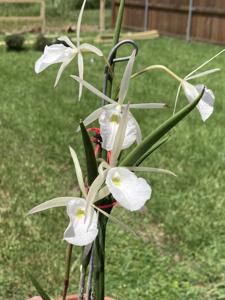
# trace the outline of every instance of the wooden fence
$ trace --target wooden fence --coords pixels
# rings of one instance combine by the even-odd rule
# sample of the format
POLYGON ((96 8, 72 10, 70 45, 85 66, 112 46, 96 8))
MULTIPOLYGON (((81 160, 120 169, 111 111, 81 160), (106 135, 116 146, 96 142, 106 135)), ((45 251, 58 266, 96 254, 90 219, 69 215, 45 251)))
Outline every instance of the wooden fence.
MULTIPOLYGON (((142 30, 157 29, 162 34, 182 37, 186 37, 188 39, 212 42, 221 44, 225 44, 225 0, 125 0, 125 9, 123 23, 124 28, 135 30, 142 30)), ((114 27, 120 0, 113 0, 112 13, 112 23, 114 27)))
POLYGON ((37 21, 41 23, 42 32, 46 31, 45 30, 46 19, 45 10, 45 0, 0 0, 0 4, 20 3, 31 4, 39 4, 40 6, 40 15, 38 16, 0 16, 0 22, 3 21, 28 21, 33 22, 37 21))

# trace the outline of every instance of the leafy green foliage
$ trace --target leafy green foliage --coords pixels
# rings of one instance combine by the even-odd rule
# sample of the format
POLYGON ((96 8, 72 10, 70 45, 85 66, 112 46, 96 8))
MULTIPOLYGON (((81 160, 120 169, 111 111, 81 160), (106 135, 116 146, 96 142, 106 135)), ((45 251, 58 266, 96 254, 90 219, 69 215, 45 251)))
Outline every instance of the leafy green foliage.
POLYGON ((44 34, 39 34, 36 38, 36 40, 34 46, 34 50, 40 51, 43 52, 46 45, 47 46, 51 45, 51 40, 43 35, 44 34))
POLYGON ((32 283, 36 289, 39 295, 40 296, 41 296, 43 300, 51 300, 51 299, 44 290, 40 284, 34 276, 29 272, 27 272, 27 274, 32 283))
POLYGON ((92 143, 87 131, 83 123, 80 123, 81 132, 82 136, 85 153, 86 157, 85 157, 87 169, 88 185, 90 186, 95 179, 98 175, 98 169, 96 160, 92 143))
POLYGON ((7 48, 8 51, 19 51, 23 50, 23 46, 24 42, 25 39, 23 35, 18 34, 14 34, 12 35, 6 36, 5 41, 7 48))

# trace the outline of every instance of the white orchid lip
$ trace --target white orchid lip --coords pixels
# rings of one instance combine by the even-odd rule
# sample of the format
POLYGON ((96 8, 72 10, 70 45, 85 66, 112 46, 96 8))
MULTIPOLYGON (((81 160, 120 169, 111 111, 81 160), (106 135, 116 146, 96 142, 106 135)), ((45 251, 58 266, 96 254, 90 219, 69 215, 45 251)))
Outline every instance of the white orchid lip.
MULTIPOLYGON (((203 95, 197 106, 196 106, 199 111, 200 114, 203 121, 205 121, 210 117, 213 112, 214 109, 215 97, 212 91, 206 87, 203 95)), ((193 102, 199 95, 202 91, 205 85, 201 84, 195 85, 195 86, 184 80, 183 79, 182 86, 187 99, 189 102, 193 102)))
POLYGON ((150 185, 146 181, 146 180, 142 178, 138 178, 135 174, 124 167, 114 167, 109 170, 106 177, 106 185, 114 198, 120 205, 129 210, 132 211, 138 210, 142 208, 146 202, 151 196, 151 189, 150 185))
POLYGON ((84 246, 89 244, 94 241, 98 233, 97 224, 98 217, 97 214, 93 208, 90 209, 89 212, 86 212, 86 202, 84 199, 80 198, 78 201, 72 200, 68 202, 67 207, 67 213, 70 219, 70 223, 64 233, 64 240, 71 244, 79 246, 84 246))
MULTIPOLYGON (((120 121, 123 113, 118 111, 117 103, 116 105, 112 105, 107 107, 103 107, 99 117, 100 130, 102 139, 102 147, 108 151, 111 151, 113 147, 118 130, 120 121)), ((128 119, 124 140, 122 145, 122 149, 125 149, 131 146, 137 139, 138 138, 139 126, 137 122, 131 114, 129 114, 128 119)))

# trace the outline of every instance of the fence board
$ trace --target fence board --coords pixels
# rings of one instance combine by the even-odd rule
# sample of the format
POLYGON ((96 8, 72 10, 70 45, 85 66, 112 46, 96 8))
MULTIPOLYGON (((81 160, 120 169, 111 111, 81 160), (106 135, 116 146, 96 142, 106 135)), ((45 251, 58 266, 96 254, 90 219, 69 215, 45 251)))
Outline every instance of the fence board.
POLYGON ((0 18, 0 22, 3 21, 27 21, 31 22, 40 21, 42 24, 42 32, 46 31, 45 30, 46 23, 45 10, 45 0, 0 0, 0 4, 13 4, 11 3, 20 4, 24 3, 35 4, 40 4, 40 15, 38 16, 1 16, 0 18))
MULTIPOLYGON (((225 0, 193 0, 192 18, 192 22, 190 34, 190 39, 225 44, 225 31, 222 29, 225 28, 225 0)), ((189 0, 148 0, 148 15, 147 30, 156 29, 162 34, 186 37, 189 4, 189 0)), ((123 22, 123 27, 125 28, 139 30, 144 30, 145 0, 127 0, 125 3, 125 12, 123 22)), ((113 0, 112 23, 114 26, 120 0, 113 0)))

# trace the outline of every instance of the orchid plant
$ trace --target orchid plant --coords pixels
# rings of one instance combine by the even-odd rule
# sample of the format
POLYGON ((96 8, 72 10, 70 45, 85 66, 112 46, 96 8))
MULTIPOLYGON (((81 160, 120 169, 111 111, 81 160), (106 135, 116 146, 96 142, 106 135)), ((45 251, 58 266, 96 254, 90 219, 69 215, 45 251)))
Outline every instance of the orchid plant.
MULTIPOLYGON (((69 280, 72 246, 82 246, 80 293, 79 299, 88 299, 103 300, 105 295, 104 287, 105 241, 106 228, 108 219, 116 223, 121 227, 137 236, 135 232, 125 224, 111 215, 112 208, 119 205, 129 211, 140 210, 151 197, 152 191, 151 184, 143 178, 136 175, 137 172, 153 172, 176 176, 173 172, 161 168, 140 166, 144 160, 169 139, 169 131, 188 115, 195 107, 199 110, 202 120, 206 121, 212 113, 215 100, 213 92, 202 84, 192 85, 189 81, 195 78, 199 78, 219 71, 219 69, 212 69, 198 73, 200 69, 204 67, 224 51, 223 50, 183 78, 179 76, 165 66, 159 65, 149 66, 136 73, 132 74, 137 52, 135 48, 127 59, 127 64, 124 71, 119 88, 118 94, 113 100, 110 90, 102 92, 83 79, 84 66, 82 52, 91 52, 103 58, 103 52, 94 46, 86 43, 80 44, 80 32, 82 16, 84 11, 86 0, 84 0, 77 22, 77 38, 75 46, 69 38, 64 36, 57 39, 63 43, 45 47, 44 54, 36 61, 35 70, 37 74, 52 64, 61 63, 56 79, 55 86, 58 82, 65 67, 77 56, 78 60, 78 76, 71 74, 71 78, 79 83, 79 90, 78 99, 81 99, 83 86, 91 91, 103 104, 96 110, 84 118, 77 130, 77 134, 81 133, 83 140, 87 169, 87 181, 84 177, 76 151, 70 147, 70 152, 75 168, 80 194, 74 197, 59 197, 40 204, 30 210, 31 215, 54 207, 65 207, 69 218, 69 224, 64 233, 64 239, 68 244, 66 274, 63 296, 64 300, 66 299, 69 280), (140 125, 131 112, 135 109, 162 109, 168 106, 165 101, 137 103, 131 103, 127 96, 129 86, 135 78, 154 70, 159 70, 165 72, 177 81, 178 87, 173 113, 171 117, 144 138, 142 138, 140 125), (176 108, 181 88, 189 103, 176 113, 176 108), (85 128, 98 119, 99 128, 90 129, 85 128), (89 134, 89 130, 94 130, 95 136, 91 138, 89 134), (123 149, 127 149, 126 156, 122 159, 123 149), (85 279, 88 273, 87 285, 85 285, 85 279), (92 145, 95 144, 95 151, 92 145), (128 149, 133 145, 132 150, 128 149)), ((117 24, 115 30, 114 47, 117 46, 121 24, 124 1, 121 1, 117 24)), ((113 85, 114 73, 113 59, 111 64, 108 60, 107 70, 110 80, 109 84, 113 85)))

